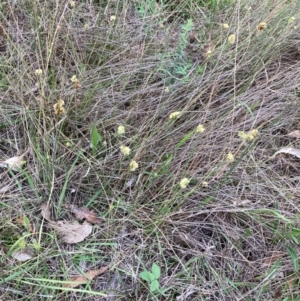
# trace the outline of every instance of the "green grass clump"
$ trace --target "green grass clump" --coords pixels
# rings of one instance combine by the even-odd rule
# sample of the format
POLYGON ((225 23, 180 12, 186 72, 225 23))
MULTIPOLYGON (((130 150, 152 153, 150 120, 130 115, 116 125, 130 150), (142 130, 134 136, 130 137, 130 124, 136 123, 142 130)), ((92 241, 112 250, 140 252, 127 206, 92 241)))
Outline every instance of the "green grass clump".
POLYGON ((19 172, 0 166, 1 268, 0 299, 7 300, 208 300, 297 300, 299 293, 299 232, 298 213, 300 205, 298 191, 299 159, 283 154, 270 158, 281 147, 291 145, 300 148, 298 141, 285 135, 299 127, 299 37, 300 4, 296 1, 199 1, 195 0, 91 1, 42 1, 20 0, 0 3, 0 100, 0 163, 15 156, 22 156, 26 163, 19 172), (79 244, 68 245, 45 223, 39 210, 43 202, 50 204, 56 221, 74 219, 64 205, 69 203, 88 208, 103 219, 102 225, 94 225, 92 234, 79 244), (108 271, 75 288, 66 286, 66 281, 74 275, 82 274, 109 265, 108 271), (33 249, 32 259, 22 262, 13 259, 13 253, 33 249))

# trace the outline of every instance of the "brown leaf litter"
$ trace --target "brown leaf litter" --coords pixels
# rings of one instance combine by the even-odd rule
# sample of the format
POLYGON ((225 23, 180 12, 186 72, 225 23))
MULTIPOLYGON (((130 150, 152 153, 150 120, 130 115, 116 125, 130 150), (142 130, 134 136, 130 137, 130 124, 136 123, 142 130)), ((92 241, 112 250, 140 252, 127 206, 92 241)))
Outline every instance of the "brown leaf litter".
POLYGON ((96 214, 92 211, 87 208, 83 207, 77 207, 76 205, 68 204, 63 205, 68 209, 80 220, 86 219, 86 221, 87 221, 94 224, 99 224, 102 222, 100 218, 96 216, 96 214))
POLYGON ((109 266, 105 266, 97 270, 91 270, 85 273, 85 275, 72 276, 69 283, 65 283, 64 282, 63 287, 74 288, 78 287, 80 285, 88 283, 91 280, 97 276, 107 271, 108 267, 109 266))
POLYGON ((55 221, 51 220, 50 214, 50 210, 46 203, 41 204, 42 215, 46 221, 47 220, 50 227, 58 232, 62 239, 65 243, 73 244, 78 243, 82 241, 91 234, 93 226, 88 222, 86 221, 82 224, 81 224, 76 221, 68 222, 70 221, 55 221))

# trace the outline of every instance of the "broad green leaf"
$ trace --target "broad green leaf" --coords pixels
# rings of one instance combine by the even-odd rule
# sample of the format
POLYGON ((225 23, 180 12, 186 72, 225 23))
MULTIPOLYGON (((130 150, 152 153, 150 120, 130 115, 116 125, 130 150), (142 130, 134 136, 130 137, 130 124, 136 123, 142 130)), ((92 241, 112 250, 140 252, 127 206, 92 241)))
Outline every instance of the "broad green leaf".
POLYGON ((139 276, 144 280, 148 282, 149 282, 153 281, 150 279, 154 279, 154 277, 152 273, 148 271, 144 271, 140 273, 139 276))
POLYGON ((161 271, 159 266, 155 263, 153 263, 152 266, 152 274, 154 275, 155 279, 159 279, 161 274, 161 271))
POLYGON ((290 237, 295 236, 299 236, 300 234, 300 229, 296 228, 294 229, 286 234, 286 235, 290 237))
POLYGON ((296 236, 291 236, 292 240, 298 245, 299 245, 299 242, 296 236))
POLYGON ((94 124, 91 128, 91 132, 90 130, 91 136, 91 144, 93 149, 96 149, 98 145, 98 144, 102 142, 102 137, 98 131, 95 125, 94 124))
POLYGON ((297 238, 298 235, 299 237, 300 233, 300 229, 296 228, 297 229, 294 229, 286 234, 286 236, 291 238, 298 246, 299 242, 297 238))
POLYGON ((154 273, 149 272, 150 280, 151 282, 155 280, 155 278, 153 274, 154 273))
POLYGON ((151 292, 155 292, 155 291, 159 290, 159 284, 158 280, 155 280, 151 282, 150 286, 150 290, 151 292))
POLYGON ((292 260, 294 269, 295 272, 298 273, 299 267, 299 261, 297 257, 297 253, 292 247, 286 246, 288 252, 292 260))

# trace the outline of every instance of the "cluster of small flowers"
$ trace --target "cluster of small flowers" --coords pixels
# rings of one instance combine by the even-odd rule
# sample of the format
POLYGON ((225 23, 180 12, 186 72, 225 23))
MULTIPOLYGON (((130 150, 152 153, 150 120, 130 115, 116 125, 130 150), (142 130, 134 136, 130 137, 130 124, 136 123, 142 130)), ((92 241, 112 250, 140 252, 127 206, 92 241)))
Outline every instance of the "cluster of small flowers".
MULTIPOLYGON (((169 119, 172 120, 178 119, 182 114, 182 112, 178 111, 174 112, 173 112, 169 115, 169 119)), ((205 128, 203 124, 199 124, 196 128, 196 132, 199 133, 203 133, 205 130, 205 128)))
POLYGON ((77 88, 81 88, 81 85, 79 80, 78 80, 76 75, 73 75, 71 79, 71 81, 73 84, 74 82, 75 88, 79 89, 77 88))
POLYGON ((53 105, 55 106, 53 106, 55 115, 61 115, 65 113, 65 111, 64 104, 65 104, 63 100, 59 99, 61 100, 57 100, 59 101, 53 105))
POLYGON ((254 140, 254 139, 258 134, 259 133, 257 129, 253 129, 255 130, 252 130, 248 132, 247 133, 243 131, 239 131, 238 134, 238 135, 242 140, 246 141, 250 141, 254 140))
MULTIPOLYGON (((131 149, 129 147, 122 145, 120 147, 120 152, 125 156, 126 156, 130 155, 131 151, 131 149)), ((134 160, 132 160, 129 165, 129 170, 131 171, 135 171, 137 168, 138 170, 139 164, 134 160)), ((118 126, 117 132, 120 136, 121 135, 125 134, 125 127, 123 125, 119 125, 121 126, 118 126)))
MULTIPOLYGON (((266 29, 267 27, 267 23, 265 22, 260 22, 256 27, 256 28, 258 31, 262 31, 266 29)), ((234 34, 230 34, 227 39, 228 43, 230 44, 234 44, 236 40, 236 35, 234 34)), ((206 58, 210 58, 212 55, 212 50, 210 47, 205 54, 206 58)), ((228 28, 230 27, 228 23, 223 23, 219 25, 221 25, 222 29, 226 30, 230 29, 228 28)), ((290 24, 294 22, 295 21, 295 17, 290 17, 288 21, 288 24, 290 24)))
MULTIPOLYGON (((259 133, 257 129, 255 129, 248 132, 240 131, 238 132, 238 136, 244 140, 245 141, 252 141, 258 134, 259 133)), ((187 178, 183 178, 180 182, 179 184, 182 189, 188 188, 187 187, 190 182, 191 181, 187 178)), ((169 117, 171 121, 172 120, 177 119, 182 115, 182 112, 178 111, 171 113, 169 117)), ((234 162, 235 158, 231 151, 227 154, 226 161, 230 163, 234 162)), ((206 130, 205 129, 202 123, 196 127, 196 132, 198 133, 202 133, 206 130)), ((208 185, 208 183, 207 182, 203 182, 202 185, 203 187, 207 187, 208 185)))
MULTIPOLYGON (((189 185, 190 181, 188 178, 184 178, 180 181, 179 186, 182 188, 180 189, 185 189, 189 185)), ((169 119, 172 120, 178 119, 182 114, 182 112, 178 111, 174 112, 173 112, 169 115, 169 119)), ((196 128, 195 131, 198 133, 203 133, 205 130, 205 128, 203 124, 199 124, 196 128)))

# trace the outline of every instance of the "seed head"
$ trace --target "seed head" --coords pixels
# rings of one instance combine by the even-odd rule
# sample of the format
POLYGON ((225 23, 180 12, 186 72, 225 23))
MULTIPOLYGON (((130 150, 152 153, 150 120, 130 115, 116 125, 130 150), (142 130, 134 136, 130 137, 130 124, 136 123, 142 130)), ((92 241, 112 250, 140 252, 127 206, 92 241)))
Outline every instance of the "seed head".
POLYGON ((230 162, 234 162, 235 159, 233 154, 232 154, 230 151, 227 155, 226 161, 232 163, 230 162))
POLYGON ((235 34, 231 34, 230 36, 229 34, 228 41, 230 44, 234 44, 235 42, 236 37, 235 34))
POLYGON ((135 171, 139 166, 137 162, 133 160, 133 161, 130 162, 129 167, 130 171, 135 171))
POLYGON ((55 103, 53 107, 54 107, 54 111, 55 115, 61 115, 65 113, 65 111, 64 104, 65 104, 63 100, 60 100, 56 103, 55 103))
POLYGON ((125 127, 121 125, 119 127, 118 125, 118 130, 117 131, 119 135, 125 134, 125 127))
POLYGON ((129 147, 122 145, 120 148, 121 153, 125 156, 129 155, 131 151, 131 149, 129 147))
POLYGON ((202 125, 204 124, 201 124, 197 126, 196 131, 198 133, 203 133, 205 130, 204 126, 202 125))
POLYGON ((42 69, 36 69, 35 72, 36 75, 38 76, 42 75, 43 72, 42 69))
POLYGON ((180 187, 183 189, 185 189, 189 183, 191 181, 187 178, 183 178, 180 182, 180 187))
POLYGON ((180 117, 181 113, 180 111, 176 111, 176 112, 171 113, 169 117, 171 120, 178 119, 180 117))
POLYGON ((266 22, 263 22, 259 23, 256 27, 256 28, 258 31, 262 31, 267 28, 267 23, 266 22))

